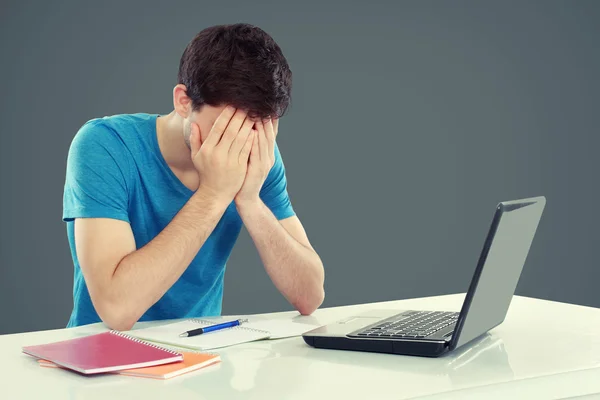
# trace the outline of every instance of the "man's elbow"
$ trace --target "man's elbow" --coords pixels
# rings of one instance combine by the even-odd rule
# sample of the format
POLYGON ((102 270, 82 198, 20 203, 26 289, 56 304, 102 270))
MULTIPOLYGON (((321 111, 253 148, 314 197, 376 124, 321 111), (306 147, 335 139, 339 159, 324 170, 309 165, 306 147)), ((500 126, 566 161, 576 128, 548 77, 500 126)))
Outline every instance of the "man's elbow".
POLYGON ((118 331, 127 331, 131 329, 138 320, 135 316, 122 305, 117 304, 106 301, 99 301, 98 304, 95 308, 100 318, 106 326, 110 329, 118 331))
POLYGON ((310 296, 307 296, 300 301, 296 304, 296 308, 301 315, 310 315, 316 310, 320 307, 324 300, 324 296, 325 296, 323 288, 318 288, 320 289, 310 296))
POLYGON ((102 320, 108 328, 114 330, 124 332, 122 331, 127 331, 131 330, 137 321, 132 319, 118 318, 107 318, 102 320))

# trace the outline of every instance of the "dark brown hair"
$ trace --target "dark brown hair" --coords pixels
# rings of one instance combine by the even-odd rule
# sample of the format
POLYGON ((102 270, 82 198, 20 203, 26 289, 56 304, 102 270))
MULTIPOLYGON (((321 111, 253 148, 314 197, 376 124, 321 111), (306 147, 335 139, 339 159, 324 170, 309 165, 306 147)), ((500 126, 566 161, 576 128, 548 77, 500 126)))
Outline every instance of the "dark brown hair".
POLYGON ((243 23, 228 25, 220 25, 207 28, 198 33, 187 46, 181 58, 178 75, 178 83, 185 85, 195 111, 205 104, 216 106, 228 104, 248 111, 251 117, 264 118, 277 118, 282 116, 287 109, 291 99, 292 73, 280 48, 270 35, 258 27, 243 23))

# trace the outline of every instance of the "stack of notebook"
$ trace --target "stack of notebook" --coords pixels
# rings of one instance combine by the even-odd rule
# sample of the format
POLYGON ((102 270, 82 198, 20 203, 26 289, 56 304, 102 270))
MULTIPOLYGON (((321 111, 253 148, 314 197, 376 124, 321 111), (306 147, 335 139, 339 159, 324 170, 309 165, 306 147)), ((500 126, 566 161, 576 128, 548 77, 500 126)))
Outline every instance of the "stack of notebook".
POLYGON ((204 353, 209 350, 222 348, 265 339, 279 339, 297 336, 315 327, 315 322, 303 318, 281 319, 269 319, 251 318, 248 323, 192 337, 179 337, 185 332, 232 319, 231 316, 211 319, 192 319, 123 332, 110 331, 85 337, 41 345, 23 347, 23 352, 36 358, 41 366, 64 368, 88 375, 93 374, 105 373, 166 379, 210 365, 221 361, 218 354, 204 353), (169 346, 187 350, 174 351, 169 346))
POLYGON ((41 366, 50 367, 58 367, 71 370, 86 375, 108 373, 162 379, 166 379, 205 367, 220 361, 220 356, 216 354, 191 352, 180 352, 147 342, 116 331, 111 331, 89 336, 41 345, 22 347, 23 352, 38 359, 41 366))

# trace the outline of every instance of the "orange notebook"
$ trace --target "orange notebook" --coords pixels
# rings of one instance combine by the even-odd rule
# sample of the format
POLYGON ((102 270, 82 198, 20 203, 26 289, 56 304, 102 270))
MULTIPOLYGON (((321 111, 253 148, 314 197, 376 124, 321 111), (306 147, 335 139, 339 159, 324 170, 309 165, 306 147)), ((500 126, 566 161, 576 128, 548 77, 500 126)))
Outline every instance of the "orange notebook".
MULTIPOLYGON (((200 369, 213 364, 217 363, 221 361, 220 356, 216 354, 188 352, 182 352, 183 356, 183 361, 162 365, 147 367, 123 370, 112 372, 121 375, 144 377, 158 379, 167 379, 200 369)), ((59 368, 60 366, 52 362, 40 358, 38 362, 41 367, 52 367, 59 368)))

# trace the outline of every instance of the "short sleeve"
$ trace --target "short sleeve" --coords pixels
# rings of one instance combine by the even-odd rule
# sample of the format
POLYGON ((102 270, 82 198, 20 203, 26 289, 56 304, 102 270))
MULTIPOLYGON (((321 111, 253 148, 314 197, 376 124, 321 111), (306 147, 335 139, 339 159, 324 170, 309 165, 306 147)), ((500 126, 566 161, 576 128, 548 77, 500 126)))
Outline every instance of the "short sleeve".
POLYGON ((287 182, 284 164, 277 144, 275 144, 274 152, 275 154, 275 159, 274 164, 269 173, 259 195, 265 204, 272 212, 278 220, 281 220, 295 215, 287 190, 287 182))
POLYGON ((129 161, 127 157, 127 150, 116 133, 99 120, 93 120, 88 122, 77 132, 70 146, 67 161, 66 174, 63 201, 63 221, 71 221, 77 218, 108 218, 117 219, 129 222, 128 209, 129 200, 128 189, 129 161))

